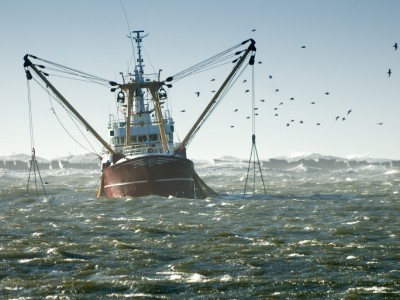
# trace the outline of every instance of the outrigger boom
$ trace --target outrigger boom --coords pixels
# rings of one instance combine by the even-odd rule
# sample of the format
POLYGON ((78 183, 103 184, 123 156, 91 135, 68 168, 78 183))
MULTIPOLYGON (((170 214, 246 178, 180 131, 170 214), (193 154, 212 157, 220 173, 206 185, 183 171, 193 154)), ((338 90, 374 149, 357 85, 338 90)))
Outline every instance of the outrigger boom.
POLYGON ((94 129, 79 113, 65 98, 47 79, 28 58, 30 56, 34 58, 37 57, 27 54, 24 57, 24 65, 26 73, 26 76, 28 80, 32 79, 32 76, 29 71, 28 67, 32 69, 40 78, 52 91, 67 107, 84 125, 106 149, 111 153, 116 154, 115 150, 97 133, 94 129))

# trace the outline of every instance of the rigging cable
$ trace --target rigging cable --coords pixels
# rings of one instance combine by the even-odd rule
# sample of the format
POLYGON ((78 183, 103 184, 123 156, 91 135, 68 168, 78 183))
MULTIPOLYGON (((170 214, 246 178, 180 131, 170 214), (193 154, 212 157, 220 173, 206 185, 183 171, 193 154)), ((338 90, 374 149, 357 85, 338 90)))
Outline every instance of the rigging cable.
POLYGON ((96 155, 98 158, 99 156, 93 146, 84 134, 74 119, 75 117, 69 110, 65 108, 55 95, 51 94, 49 89, 44 87, 42 83, 38 81, 34 76, 33 78, 35 81, 43 90, 47 91, 49 97, 49 101, 51 106, 51 110, 52 110, 56 118, 61 126, 68 135, 81 147, 92 154, 96 155), (63 107, 66 112, 76 127, 88 144, 92 149, 92 150, 89 149, 83 145, 75 138, 73 136, 64 125, 61 121, 56 112, 52 103, 51 98, 55 99, 59 104, 62 108, 63 107))
POLYGON ((130 40, 132 49, 132 55, 130 61, 128 65, 128 68, 127 73, 129 73, 129 67, 132 62, 132 57, 135 62, 136 62, 135 51, 134 44, 132 38, 132 32, 128 19, 125 9, 124 4, 123 6, 122 0, 120 0, 120 2, 125 18, 128 28, 129 32, 129 36, 128 36, 130 40))
POLYGON ((266 190, 260 163, 256 145, 255 122, 255 99, 254 68, 254 64, 253 62, 252 69, 252 145, 249 162, 248 166, 247 173, 244 190, 243 195, 243 200, 245 196, 247 188, 247 183, 249 178, 249 174, 251 165, 253 165, 253 196, 255 193, 256 189, 256 164, 257 162, 258 166, 262 183, 264 191, 264 194, 266 194, 266 190))
POLYGON ((74 119, 74 115, 68 110, 60 103, 59 103, 64 109, 76 127, 88 144, 92 149, 93 150, 88 149, 72 136, 72 135, 67 129, 61 121, 56 112, 54 108, 53 104, 51 100, 52 96, 49 89, 47 89, 47 90, 52 111, 59 123, 67 134, 80 146, 87 151, 99 157, 94 147, 87 138, 82 131, 80 127, 76 123, 74 119))
POLYGON ((39 197, 38 190, 36 172, 37 171, 46 199, 48 197, 46 192, 36 159, 35 152, 34 142, 33 127, 33 121, 32 110, 31 97, 29 80, 27 80, 28 99, 29 115, 30 132, 31 148, 31 155, 30 166, 27 185, 27 192, 29 191, 29 187, 32 169, 33 168, 35 187, 36 194, 37 198, 39 197))

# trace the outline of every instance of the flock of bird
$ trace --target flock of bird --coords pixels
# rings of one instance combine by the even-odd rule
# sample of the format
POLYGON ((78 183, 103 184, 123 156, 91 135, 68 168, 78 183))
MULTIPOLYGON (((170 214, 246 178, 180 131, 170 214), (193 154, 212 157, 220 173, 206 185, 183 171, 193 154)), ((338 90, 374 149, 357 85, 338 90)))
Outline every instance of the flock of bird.
MULTIPOLYGON (((395 51, 397 51, 398 47, 398 45, 396 41, 393 46, 395 51)), ((391 69, 390 67, 388 71, 387 74, 388 72, 388 77, 390 77, 392 73, 391 69)))
MULTIPOLYGON (((349 116, 353 111, 350 107, 343 116, 338 115, 332 118, 335 121, 346 121, 349 116)), ((288 127, 296 123, 298 124, 302 124, 306 123, 302 120, 298 120, 292 119, 284 124, 288 127)), ((273 108, 274 113, 273 116, 278 118, 279 114, 279 106, 285 105, 282 100, 278 105, 273 108)), ((258 106, 253 109, 255 110, 254 115, 258 117, 258 106)), ((392 74, 392 71, 390 67, 387 73, 389 78, 392 74)), ((393 46, 394 50, 397 51, 398 47, 397 41, 393 46)), ((200 97, 200 91, 196 91, 195 94, 198 97, 200 97)), ((239 111, 239 108, 234 108, 233 111, 235 113, 239 111)), ((329 96, 331 92, 324 92, 325 96, 329 96)), ((291 97, 288 101, 295 101, 295 97, 291 97)), ((323 124, 320 122, 316 122, 315 125, 320 126, 323 124)), ((273 77, 271 74, 266 77, 271 80, 273 77)), ((310 104, 315 106, 316 102, 315 101, 311 101, 310 104)), ((258 100, 263 103, 267 101, 264 99, 258 100)), ((307 47, 303 44, 300 48, 304 49, 307 47)), ((278 93, 280 90, 276 88, 274 93, 278 93)), ((384 123, 382 122, 375 123, 380 126, 384 123)), ((247 89, 243 92, 248 93, 251 91, 247 89)), ((243 79, 243 83, 247 83, 247 79, 243 79)), ((231 129, 235 127, 234 125, 230 125, 231 129)), ((262 61, 259 61, 258 64, 262 64, 262 61)), ((212 78, 211 81, 215 81, 215 78, 212 78)), ((215 89, 210 92, 215 93, 215 89)), ((185 112, 187 110, 181 110, 181 112, 185 112)), ((250 119, 250 115, 245 118, 250 119)), ((255 32, 255 29, 251 30, 255 32)))

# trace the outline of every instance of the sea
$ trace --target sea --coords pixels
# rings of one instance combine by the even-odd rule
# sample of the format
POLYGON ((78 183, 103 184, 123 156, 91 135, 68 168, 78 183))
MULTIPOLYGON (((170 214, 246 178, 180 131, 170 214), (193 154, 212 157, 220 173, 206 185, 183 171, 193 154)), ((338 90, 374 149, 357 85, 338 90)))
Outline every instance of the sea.
POLYGON ((119 199, 95 198, 100 173, 96 163, 87 164, 69 159, 39 163, 39 171, 25 162, 8 156, 0 162, 0 299, 400 299, 400 161, 336 158, 313 154, 300 157, 286 157, 257 161, 228 157, 212 160, 194 160, 197 173, 218 195, 203 199, 192 199, 152 196, 137 198, 128 197, 119 199))

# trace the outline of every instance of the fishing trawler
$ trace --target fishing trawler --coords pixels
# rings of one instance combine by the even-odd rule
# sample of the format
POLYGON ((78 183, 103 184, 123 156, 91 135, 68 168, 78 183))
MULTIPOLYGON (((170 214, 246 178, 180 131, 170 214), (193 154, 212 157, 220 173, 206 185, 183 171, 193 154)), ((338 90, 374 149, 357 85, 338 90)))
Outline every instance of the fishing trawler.
MULTIPOLYGON (((164 104, 168 99, 167 89, 172 87, 172 81, 182 77, 185 72, 181 72, 162 81, 159 74, 145 74, 142 52, 142 40, 148 35, 143 35, 143 30, 132 32, 131 38, 136 42, 137 56, 137 62, 133 74, 129 74, 127 83, 123 75, 121 83, 110 81, 62 66, 62 70, 89 78, 95 81, 109 84, 112 92, 116 93, 116 98, 118 110, 122 117, 111 115, 108 122, 108 142, 102 138, 71 104, 61 94, 46 77, 52 75, 43 70, 47 65, 32 63, 31 58, 41 63, 50 64, 54 67, 59 65, 33 55, 27 54, 24 58, 24 67, 29 81, 35 74, 62 104, 66 106, 94 136, 103 146, 101 158, 101 178, 98 193, 98 197, 115 198, 131 196, 136 197, 152 195, 169 196, 184 198, 205 198, 216 193, 203 181, 195 171, 193 162, 187 158, 186 147, 203 123, 219 102, 245 60, 252 53, 249 64, 254 64, 255 42, 251 39, 233 47, 226 52, 221 53, 220 58, 224 58, 235 49, 250 42, 247 49, 235 52, 238 57, 234 62, 234 67, 222 85, 181 143, 174 142, 174 121, 169 110, 164 109, 164 104)), ((214 56, 210 61, 217 61, 214 56)), ((203 60, 198 66, 204 65, 203 60)))

